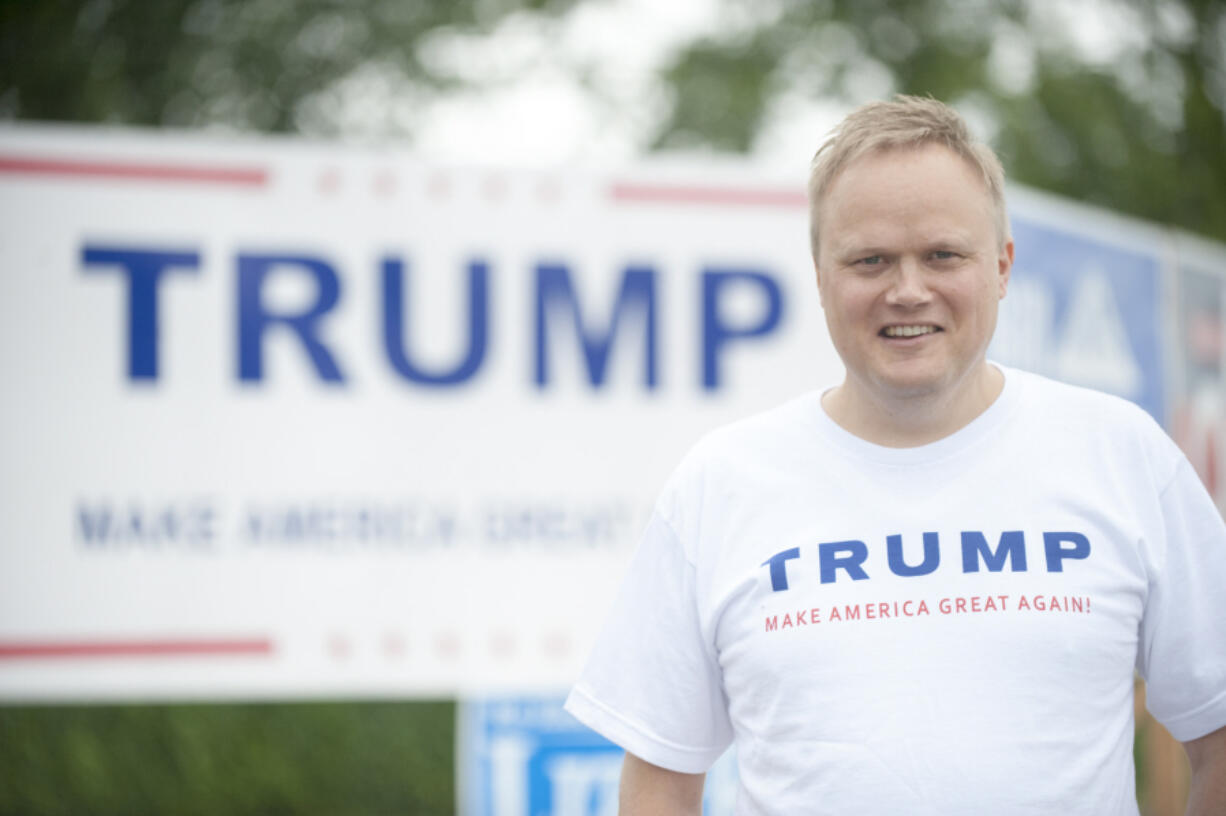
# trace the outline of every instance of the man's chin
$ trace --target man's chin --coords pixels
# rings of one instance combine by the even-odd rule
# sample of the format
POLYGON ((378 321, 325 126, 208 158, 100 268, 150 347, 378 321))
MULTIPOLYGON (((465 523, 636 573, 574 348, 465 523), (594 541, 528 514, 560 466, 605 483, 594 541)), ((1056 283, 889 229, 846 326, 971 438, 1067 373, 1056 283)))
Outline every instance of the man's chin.
POLYGON ((900 403, 938 399, 955 398, 974 381, 975 364, 964 369, 938 365, 925 366, 917 364, 876 371, 869 381, 877 396, 888 402, 900 403))
POLYGON ((889 372, 874 378, 876 389, 881 396, 891 401, 926 398, 937 396, 953 387, 947 372, 914 371, 889 372))

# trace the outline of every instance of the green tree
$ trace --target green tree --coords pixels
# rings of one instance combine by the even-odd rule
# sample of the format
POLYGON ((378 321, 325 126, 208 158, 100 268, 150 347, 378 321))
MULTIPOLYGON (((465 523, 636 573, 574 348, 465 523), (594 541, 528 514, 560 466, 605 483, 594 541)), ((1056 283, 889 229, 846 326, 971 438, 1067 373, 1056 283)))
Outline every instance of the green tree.
POLYGON ((729 19, 742 22, 682 49, 664 72, 674 102, 656 137, 657 147, 705 146, 734 151, 750 151, 781 97, 798 96, 816 103, 833 98, 851 104, 863 101, 866 89, 878 97, 894 92, 934 96, 977 111, 995 128, 994 140, 1011 178, 1026 184, 1226 240, 1226 6, 1218 0, 1118 0, 1093 6, 1004 0, 995 4, 973 0, 821 0, 755 4, 749 0, 723 0, 729 19))
POLYGON ((441 32, 488 33, 513 13, 558 16, 576 0, 94 0, 0 0, 0 117, 48 121, 111 122, 137 125, 192 127, 214 124, 267 132, 328 131, 330 123, 327 92, 359 74, 394 84, 404 95, 426 94, 454 87, 457 78, 430 66, 424 41, 441 32))
MULTIPOLYGON (((1106 0, 1093 4, 1007 0, 722 0, 719 32, 683 46, 666 65, 659 80, 670 101, 655 133, 654 148, 701 147, 733 152, 749 151, 787 102, 818 105, 835 98, 849 104, 898 92, 934 95, 973 112, 988 125, 1011 178, 1029 185, 1226 240, 1226 4, 1221 0, 1106 0)), ((482 37, 514 19, 565 20, 579 0, 0 0, 0 118, 196 127, 218 123, 249 131, 339 133, 339 109, 361 84, 385 86, 388 98, 428 101, 436 94, 490 80, 437 58, 437 44, 449 36, 482 37)), ((411 138, 412 114, 377 126, 411 138)))

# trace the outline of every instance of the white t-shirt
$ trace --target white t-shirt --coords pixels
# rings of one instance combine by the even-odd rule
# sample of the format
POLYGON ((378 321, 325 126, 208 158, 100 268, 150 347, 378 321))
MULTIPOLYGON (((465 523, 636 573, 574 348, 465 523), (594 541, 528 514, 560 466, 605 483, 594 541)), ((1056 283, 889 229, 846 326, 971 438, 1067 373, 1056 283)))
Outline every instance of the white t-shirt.
POLYGON ((986 413, 952 436, 919 448, 883 448, 853 436, 825 416, 817 392, 713 433, 691 451, 664 489, 610 618, 566 707, 580 720, 648 762, 681 772, 702 773, 735 739, 739 768, 738 814, 1137 814, 1132 756, 1134 667, 1148 680, 1148 707, 1176 738, 1187 741, 1226 725, 1226 527, 1185 458, 1150 417, 1129 402, 1004 368, 1006 388, 986 413))

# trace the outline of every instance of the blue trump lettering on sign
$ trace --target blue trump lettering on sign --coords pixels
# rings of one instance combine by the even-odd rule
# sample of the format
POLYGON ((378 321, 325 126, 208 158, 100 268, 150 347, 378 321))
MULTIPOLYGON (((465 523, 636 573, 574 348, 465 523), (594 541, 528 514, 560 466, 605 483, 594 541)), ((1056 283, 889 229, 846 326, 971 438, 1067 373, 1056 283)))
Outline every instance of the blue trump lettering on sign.
MULTIPOLYGON (((631 265, 622 270, 607 318, 594 317, 582 308, 578 279, 566 263, 544 260, 534 267, 531 328, 531 383, 544 390, 556 380, 550 365, 559 344, 577 342, 588 384, 597 391, 609 385, 610 359, 616 346, 633 344, 636 330, 641 338, 641 386, 650 391, 661 385, 659 271, 648 265, 631 265)), ((335 264, 326 259, 288 250, 282 253, 239 252, 235 259, 236 371, 240 382, 258 384, 266 380, 265 347, 269 335, 288 336, 302 351, 313 375, 327 384, 342 385, 348 381, 336 350, 324 338, 323 328, 344 296, 344 281, 335 264), (296 309, 275 309, 267 293, 275 279, 294 278, 314 291, 309 303, 296 309)), ((428 388, 453 388, 470 382, 480 374, 488 358, 491 344, 491 302, 497 293, 494 264, 483 258, 471 258, 466 267, 467 312, 456 321, 460 342, 455 360, 441 365, 424 362, 414 353, 406 310, 411 297, 411 271, 407 259, 390 255, 380 262, 381 332, 382 350, 392 374, 410 383, 428 388)), ((778 332, 785 313, 783 290, 776 276, 762 269, 707 266, 699 274, 700 364, 697 380, 705 391, 723 388, 725 355, 733 348, 778 332), (756 319, 735 321, 727 315, 726 302, 737 295, 758 298, 762 307, 756 319)), ((197 250, 90 244, 81 249, 81 263, 86 273, 116 272, 126 283, 126 327, 127 377, 133 381, 157 381, 160 375, 159 352, 162 327, 158 293, 173 273, 199 275, 203 254, 197 250)))

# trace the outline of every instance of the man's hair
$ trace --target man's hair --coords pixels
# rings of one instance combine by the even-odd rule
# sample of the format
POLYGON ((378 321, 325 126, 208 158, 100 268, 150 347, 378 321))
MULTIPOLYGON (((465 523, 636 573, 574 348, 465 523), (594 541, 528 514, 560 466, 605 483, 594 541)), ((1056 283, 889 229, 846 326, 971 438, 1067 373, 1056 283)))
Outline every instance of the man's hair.
POLYGON ((993 204, 993 220, 1001 246, 1009 239, 1009 227, 1004 198, 1004 173, 1001 163, 990 147, 973 139, 963 118, 950 107, 932 98, 898 95, 891 101, 870 102, 856 109, 839 124, 816 153, 812 161, 808 188, 809 200, 811 248, 816 263, 819 249, 819 212, 823 198, 838 175, 858 158, 872 152, 937 144, 945 146, 964 159, 981 174, 993 204))

